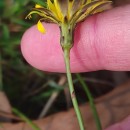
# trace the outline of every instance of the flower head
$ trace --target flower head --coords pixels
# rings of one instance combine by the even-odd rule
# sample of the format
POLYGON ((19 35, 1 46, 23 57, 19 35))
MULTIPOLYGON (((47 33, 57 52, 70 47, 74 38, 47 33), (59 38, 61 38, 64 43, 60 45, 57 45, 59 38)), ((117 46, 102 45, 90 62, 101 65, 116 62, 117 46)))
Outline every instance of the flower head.
POLYGON ((26 17, 30 19, 32 14, 37 14, 42 17, 41 18, 38 22, 37 25, 39 31, 43 33, 45 33, 45 29, 42 24, 41 21, 49 22, 58 24, 60 26, 61 34, 61 43, 62 45, 69 44, 70 41, 71 43, 73 39, 73 32, 75 27, 77 23, 82 21, 87 17, 90 15, 103 11, 110 7, 112 2, 108 0, 47 0, 47 6, 46 8, 40 5, 36 4, 35 8, 33 8, 31 12, 26 17), (68 38, 68 35, 72 36, 69 40, 68 38), (66 39, 67 41, 64 40, 66 39))

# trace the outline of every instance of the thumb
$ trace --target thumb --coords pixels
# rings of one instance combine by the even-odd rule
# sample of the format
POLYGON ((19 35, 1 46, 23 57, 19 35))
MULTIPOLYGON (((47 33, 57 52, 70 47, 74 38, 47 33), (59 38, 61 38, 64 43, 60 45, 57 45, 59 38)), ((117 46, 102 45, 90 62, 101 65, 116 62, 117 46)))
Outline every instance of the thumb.
POLYGON ((120 123, 118 123, 104 130, 130 130, 130 117, 126 119, 120 123))
MULTIPOLYGON (((89 17, 87 20, 77 25, 75 32, 74 42, 74 46, 71 51, 71 72, 82 72, 99 70, 103 69, 110 70, 117 70, 121 71, 130 70, 130 14, 130 6, 125 6, 123 7, 118 7, 106 12, 89 17)), ((27 30, 23 36, 21 43, 21 48, 23 55, 27 61, 29 63, 33 66, 41 70, 47 71, 58 72, 65 72, 65 67, 63 58, 63 54, 62 50, 60 46, 60 34, 58 26, 54 24, 43 23, 47 31, 45 35, 42 34, 37 30, 36 25, 27 30)))

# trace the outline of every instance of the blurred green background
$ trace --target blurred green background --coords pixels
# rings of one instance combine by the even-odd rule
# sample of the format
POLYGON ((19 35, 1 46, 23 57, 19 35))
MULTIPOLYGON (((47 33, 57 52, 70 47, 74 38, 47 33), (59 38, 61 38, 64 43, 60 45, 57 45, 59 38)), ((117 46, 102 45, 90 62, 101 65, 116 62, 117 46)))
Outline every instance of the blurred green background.
MULTIPOLYGON (((12 106, 18 108, 29 116, 33 117, 33 118, 37 116, 40 112, 47 101, 47 99, 51 96, 53 92, 61 90, 58 86, 57 81, 61 75, 59 74, 54 74, 42 72, 35 69, 28 64, 26 62, 22 56, 21 54, 20 45, 20 41, 24 32, 30 27, 34 24, 36 23, 36 18, 35 18, 31 20, 25 20, 25 18, 28 13, 33 6, 35 6, 35 3, 39 3, 45 5, 45 1, 43 0, 10 0, 0 0, 0 89, 4 91, 7 95, 10 102, 12 106)), ((61 105, 62 107, 62 103, 60 103, 61 105)), ((55 109, 52 110, 55 111, 55 109)))

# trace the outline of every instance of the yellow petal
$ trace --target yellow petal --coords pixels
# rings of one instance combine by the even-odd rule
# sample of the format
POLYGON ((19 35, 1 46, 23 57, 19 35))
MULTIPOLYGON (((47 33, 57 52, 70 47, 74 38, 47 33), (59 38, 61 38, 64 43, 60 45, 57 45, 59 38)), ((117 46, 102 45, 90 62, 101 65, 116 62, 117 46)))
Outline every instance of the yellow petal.
POLYGON ((102 1, 92 6, 93 7, 89 9, 91 10, 87 10, 89 11, 93 14, 104 11, 105 10, 112 8, 111 7, 112 2, 110 1, 109 1, 105 0, 107 1, 103 0, 102 1))
POLYGON ((75 0, 71 0, 70 2, 69 0, 68 11, 68 19, 70 19, 72 15, 72 9, 74 1, 75 0))
POLYGON ((25 19, 29 18, 30 19, 33 17, 30 15, 34 14, 38 14, 40 16, 44 15, 37 11, 31 11, 26 17, 25 19))
POLYGON ((91 0, 87 0, 87 3, 91 3, 93 1, 91 0))
POLYGON ((58 0, 54 0, 54 3, 56 10, 58 16, 60 21, 62 22, 64 18, 64 17, 61 10, 59 5, 58 0))
POLYGON ((55 10, 55 6, 54 5, 51 1, 52 0, 47 0, 47 4, 49 9, 53 11, 55 10))
POLYGON ((31 19, 33 17, 29 14, 24 18, 27 19, 31 19))
POLYGON ((107 0, 105 1, 94 1, 89 4, 86 4, 86 8, 84 5, 85 9, 84 7, 85 11, 84 9, 85 12, 83 13, 82 14, 83 10, 79 12, 82 12, 78 14, 80 15, 76 17, 79 18, 75 21, 77 21, 77 23, 84 20, 84 19, 90 15, 100 12, 105 11, 103 10, 107 10, 105 8, 106 6, 110 7, 112 2, 107 0))
POLYGON ((36 3, 35 8, 43 8, 41 5, 37 4, 36 3))
POLYGON ((37 28, 41 33, 45 34, 46 32, 46 31, 43 25, 40 20, 39 20, 37 24, 37 28))
POLYGON ((57 19, 58 17, 55 5, 50 1, 52 0, 47 0, 47 4, 50 11, 51 9, 51 11, 54 15, 57 19))

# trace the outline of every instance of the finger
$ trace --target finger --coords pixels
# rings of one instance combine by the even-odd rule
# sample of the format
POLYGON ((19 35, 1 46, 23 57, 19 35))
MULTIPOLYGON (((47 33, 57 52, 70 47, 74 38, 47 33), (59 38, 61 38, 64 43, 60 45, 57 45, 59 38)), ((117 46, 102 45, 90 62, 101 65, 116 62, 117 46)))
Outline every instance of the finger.
MULTIPOLYGON (((116 70, 123 71, 130 70, 130 14, 130 6, 126 6, 124 7, 119 7, 109 11, 89 17, 87 20, 77 25, 75 32, 74 42, 74 46, 71 51, 71 72, 82 72, 98 70, 104 69, 109 70, 116 70)), ((41 70, 47 71, 60 72, 65 72, 65 67, 63 58, 63 54, 62 50, 60 46, 60 34, 58 26, 54 24, 47 24, 43 23, 47 31, 44 35, 37 31, 36 25, 27 30, 23 36, 21 43, 21 48, 23 55, 28 62, 33 66, 41 70)))
POLYGON ((122 122, 120 123, 118 123, 104 130, 130 130, 130 117, 128 118, 122 122))

